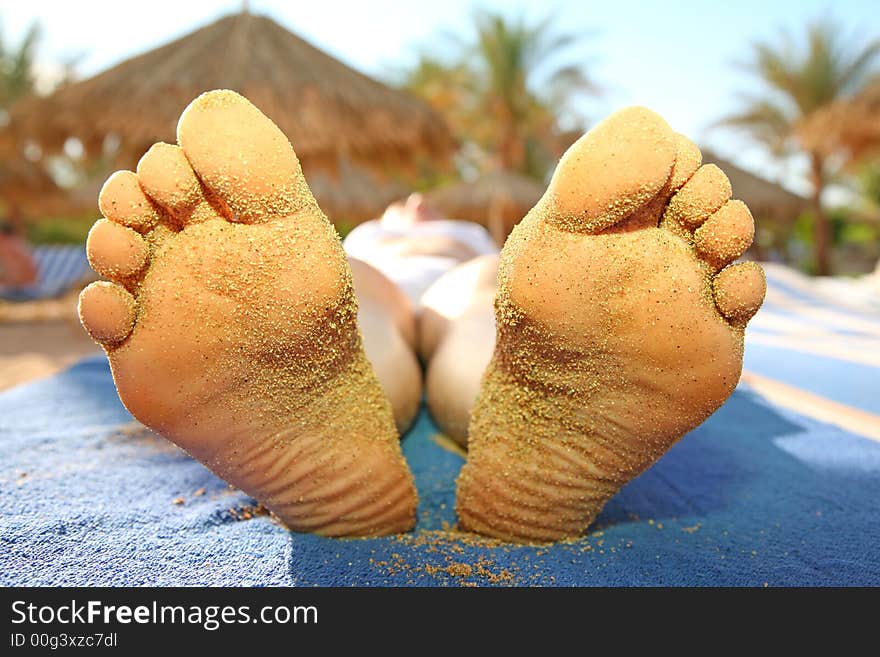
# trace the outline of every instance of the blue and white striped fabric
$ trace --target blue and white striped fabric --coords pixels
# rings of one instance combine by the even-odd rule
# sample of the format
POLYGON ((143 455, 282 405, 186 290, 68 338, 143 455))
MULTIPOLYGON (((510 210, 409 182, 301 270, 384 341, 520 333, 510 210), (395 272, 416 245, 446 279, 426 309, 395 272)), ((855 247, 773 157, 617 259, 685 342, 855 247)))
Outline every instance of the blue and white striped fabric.
POLYGON ((38 279, 35 284, 24 288, 8 288, 0 285, 0 298, 13 301, 22 301, 49 298, 60 295, 87 276, 90 270, 84 247, 80 245, 73 246, 47 246, 37 247, 32 251, 38 270, 38 279))
POLYGON ((880 440, 880 290, 876 279, 809 278, 783 265, 766 265, 768 288, 766 301, 747 329, 743 382, 774 402, 820 420, 833 423, 875 440, 880 440))

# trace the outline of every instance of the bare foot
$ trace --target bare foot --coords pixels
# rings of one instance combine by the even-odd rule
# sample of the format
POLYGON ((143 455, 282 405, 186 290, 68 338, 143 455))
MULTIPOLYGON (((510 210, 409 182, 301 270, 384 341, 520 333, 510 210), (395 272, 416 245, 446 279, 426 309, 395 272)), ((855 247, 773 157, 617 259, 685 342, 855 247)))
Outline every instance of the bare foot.
POLYGON ((497 343, 469 426, 469 456, 458 480, 457 511, 463 528, 512 540, 553 540, 580 534, 621 487, 656 461, 671 445, 713 413, 731 395, 741 372, 744 326, 764 300, 765 284, 762 270, 755 263, 732 264, 750 245, 754 229, 752 217, 743 203, 729 200, 731 188, 724 174, 714 165, 700 166, 701 154, 690 141, 674 133, 659 116, 640 107, 615 113, 572 146, 563 157, 542 200, 516 228, 502 251, 496 307, 497 343))
POLYGON ((413 527, 417 494, 401 451, 389 404, 362 349, 350 271, 337 235, 310 194, 291 146, 277 127, 244 98, 227 90, 200 95, 182 114, 178 127, 179 146, 157 143, 141 158, 137 173, 117 172, 106 183, 98 200, 104 217, 91 230, 87 246, 93 269, 113 281, 91 284, 80 296, 80 317, 85 328, 106 350, 120 398, 134 416, 271 509, 292 529, 330 535, 378 535, 407 530, 413 527))

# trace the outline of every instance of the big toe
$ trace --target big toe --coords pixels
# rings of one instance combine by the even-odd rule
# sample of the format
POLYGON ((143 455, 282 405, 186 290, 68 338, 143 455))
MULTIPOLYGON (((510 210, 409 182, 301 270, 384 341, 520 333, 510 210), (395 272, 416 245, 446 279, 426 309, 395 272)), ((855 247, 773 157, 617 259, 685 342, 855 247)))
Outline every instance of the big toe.
POLYGON ((181 116, 177 130, 179 144, 201 180, 227 207, 234 219, 246 223, 254 223, 291 214, 314 202, 306 184, 297 158, 287 138, 274 123, 246 99, 233 91, 220 90, 203 93, 189 105, 181 116))
POLYGON ((597 232, 610 227, 633 214, 652 200, 664 187, 672 174, 677 148, 675 133, 659 115, 645 108, 633 107, 617 112, 591 130, 568 149, 559 162, 542 203, 546 210, 548 220, 563 229, 575 232, 597 232))

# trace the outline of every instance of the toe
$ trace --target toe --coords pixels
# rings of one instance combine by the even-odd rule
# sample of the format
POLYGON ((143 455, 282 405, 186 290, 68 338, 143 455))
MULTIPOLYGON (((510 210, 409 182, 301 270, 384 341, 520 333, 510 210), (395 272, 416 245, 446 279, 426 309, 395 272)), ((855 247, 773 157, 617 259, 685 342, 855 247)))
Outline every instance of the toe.
POLYGON ((288 140, 276 125, 246 99, 232 91, 223 90, 205 93, 191 103, 181 116, 178 126, 178 141, 202 182, 226 205, 235 221, 253 223, 291 214, 315 202, 302 175, 299 163, 288 140))
POLYGON ((702 154, 698 147, 689 139, 683 135, 675 134, 676 156, 675 162, 671 176, 667 185, 668 193, 672 194, 678 191, 687 181, 691 179, 698 170, 702 162, 702 154))
POLYGON ((694 233, 694 244, 701 257, 713 268, 720 269, 742 255, 751 244, 754 236, 754 221, 747 207, 742 201, 730 200, 710 216, 694 233))
POLYGON ((204 188, 196 176, 182 149, 178 146, 159 142, 153 145, 141 159, 137 167, 137 174, 140 185, 154 201, 165 208, 181 225, 205 220, 217 216, 205 196, 204 188))
POLYGON ((159 215, 155 207, 147 197, 138 182, 136 174, 130 171, 117 171, 107 179, 99 195, 99 208, 104 217, 112 221, 132 229, 143 234, 153 229, 159 222, 159 215))
POLYGON ((716 165, 710 164, 699 168, 672 198, 663 217, 663 221, 681 225, 688 229, 693 230, 702 224, 711 214, 717 210, 730 198, 732 191, 729 181, 724 173, 716 165))
POLYGON ((125 281, 140 273, 148 262, 148 249, 145 240, 132 229, 102 218, 94 224, 88 235, 86 246, 88 260, 93 269, 103 277, 116 281, 125 281))
POLYGON ((746 262, 732 265, 721 271, 715 278, 713 284, 716 305, 721 313, 732 322, 744 324, 755 314, 762 304, 766 291, 766 279, 762 267, 755 262, 746 262))
POLYGON ((548 220, 563 229, 575 232, 595 232, 603 230, 632 215, 655 198, 668 182, 676 159, 676 140, 673 132, 662 118, 645 108, 634 107, 615 113, 573 144, 561 159, 541 204, 545 208, 548 220))
POLYGON ((106 282, 97 282, 91 284, 82 291, 79 298, 78 311, 81 323, 92 339, 105 345, 114 345, 124 340, 130 333, 134 325, 136 313, 134 297, 119 285, 106 282))
MULTIPOLYGON (((701 164, 702 154, 694 143, 682 135, 674 134, 676 155, 671 174, 667 182, 658 194, 648 203, 634 213, 626 220, 617 225, 620 230, 634 230, 657 226, 669 200, 693 175, 701 164)), ((678 227, 676 231, 687 241, 691 241, 692 237, 686 229, 678 227)))

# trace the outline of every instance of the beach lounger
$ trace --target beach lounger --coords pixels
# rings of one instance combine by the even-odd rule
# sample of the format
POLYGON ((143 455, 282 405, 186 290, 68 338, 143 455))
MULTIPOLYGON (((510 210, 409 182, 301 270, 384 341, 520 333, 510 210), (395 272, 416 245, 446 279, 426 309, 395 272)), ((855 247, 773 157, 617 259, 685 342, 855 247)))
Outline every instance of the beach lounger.
POLYGON ((41 246, 33 249, 33 255, 38 271, 38 279, 36 283, 24 288, 11 288, 0 286, 0 299, 12 301, 25 301, 52 298, 65 292, 91 275, 84 247, 80 245, 73 246, 41 246))

